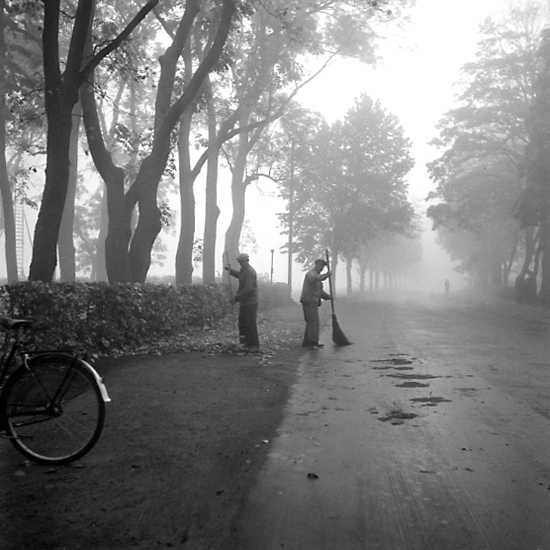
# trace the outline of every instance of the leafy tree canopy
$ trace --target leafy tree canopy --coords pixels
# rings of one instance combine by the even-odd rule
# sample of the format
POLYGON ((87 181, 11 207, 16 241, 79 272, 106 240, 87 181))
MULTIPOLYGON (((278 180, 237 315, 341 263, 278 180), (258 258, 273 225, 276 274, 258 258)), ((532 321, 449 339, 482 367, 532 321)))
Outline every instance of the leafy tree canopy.
POLYGON ((436 189, 428 195, 428 200, 437 201, 428 208, 427 214, 432 219, 434 227, 444 234, 446 246, 456 259, 462 258, 464 269, 485 270, 488 262, 505 264, 515 252, 518 240, 519 225, 514 218, 520 208, 521 215, 527 217, 531 202, 523 200, 528 187, 528 177, 531 170, 532 111, 539 69, 538 52, 541 31, 546 21, 539 2, 519 2, 484 22, 479 29, 480 36, 474 60, 464 65, 456 107, 447 112, 438 125, 439 135, 432 143, 444 151, 441 156, 427 165, 431 178, 436 184, 436 189), (449 236, 453 232, 463 235, 454 239, 449 236))
MULTIPOLYGON (((324 123, 308 141, 297 142, 295 156, 293 226, 299 261, 308 262, 326 247, 352 260, 361 244, 365 244, 382 231, 406 234, 412 227, 414 211, 407 199, 407 186, 404 178, 414 164, 409 154, 410 142, 405 136, 397 118, 385 110, 379 102, 364 94, 358 98, 343 120, 330 125, 324 123)), ((280 216, 285 224, 290 224, 290 211, 280 216)), ((291 190, 287 185, 282 194, 289 197, 291 190)))

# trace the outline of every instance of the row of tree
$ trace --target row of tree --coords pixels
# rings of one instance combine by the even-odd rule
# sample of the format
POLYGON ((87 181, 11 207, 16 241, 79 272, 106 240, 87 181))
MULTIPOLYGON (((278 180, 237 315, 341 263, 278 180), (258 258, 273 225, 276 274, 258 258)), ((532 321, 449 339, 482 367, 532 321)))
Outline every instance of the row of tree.
MULTIPOLYGON (((277 177, 282 181, 281 193, 289 205, 287 211, 280 216, 283 226, 293 231, 292 245, 300 262, 310 262, 328 248, 332 255, 332 267, 335 272, 340 257, 346 261, 347 286, 351 291, 352 267, 355 263, 359 268, 360 286, 364 288, 364 279, 367 268, 374 269, 373 245, 401 234, 412 239, 418 234, 415 212, 408 199, 406 177, 414 164, 410 154, 411 144, 397 118, 383 108, 379 100, 374 101, 366 94, 362 94, 347 112, 343 120, 330 125, 313 113, 293 114, 291 130, 284 134, 292 136, 291 146, 283 149, 289 157, 287 162, 279 163, 284 172, 277 177)), ((405 265, 413 258, 400 258, 405 265)))
POLYGON ((461 268, 478 284, 506 285, 513 274, 519 299, 534 299, 537 293, 537 279, 540 283, 539 297, 550 302, 550 34, 545 28, 548 23, 547 5, 535 0, 522 0, 487 20, 482 24, 475 60, 463 66, 460 92, 457 106, 445 114, 439 125, 440 136, 433 142, 444 151, 441 156, 428 165, 431 177, 438 187, 428 198, 437 202, 429 207, 428 215, 439 232, 440 239, 453 258, 461 261, 461 268))
MULTIPOLYGON (((45 176, 34 238, 30 280, 52 281, 57 264, 65 281, 75 277, 77 259, 93 256, 95 278, 118 282, 144 282, 151 263, 152 251, 163 224, 169 223, 172 211, 163 197, 174 183, 181 197, 179 242, 176 259, 176 283, 191 283, 196 238, 194 184, 204 168, 206 183, 206 221, 202 242, 204 283, 213 282, 215 275, 215 247, 219 210, 217 202, 218 171, 222 160, 231 171, 233 217, 226 234, 225 248, 232 258, 237 254, 243 222, 246 188, 278 156, 273 143, 266 139, 267 129, 290 111, 296 93, 338 56, 352 56, 374 64, 377 33, 413 1, 409 0, 367 0, 352 3, 342 0, 248 1, 226 0, 147 1, 141 5, 134 0, 62 2, 58 0, 0 0, 0 180, 9 282, 17 280, 14 201, 34 202, 28 184, 45 163, 45 176), (87 193, 89 158, 104 184, 100 194, 90 197, 87 193), (85 194, 85 204, 78 201, 85 194)), ((352 169, 342 181, 351 188, 362 175, 352 169)), ((342 254, 353 254, 353 249, 337 245, 342 254)), ((368 172, 376 178, 378 169, 368 172)))

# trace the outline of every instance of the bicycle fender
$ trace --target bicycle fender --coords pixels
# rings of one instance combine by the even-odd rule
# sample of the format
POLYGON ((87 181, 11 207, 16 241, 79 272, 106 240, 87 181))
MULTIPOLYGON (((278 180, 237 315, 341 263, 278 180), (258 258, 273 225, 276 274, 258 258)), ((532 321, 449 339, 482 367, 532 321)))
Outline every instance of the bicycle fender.
POLYGON ((90 371, 93 375, 96 381, 100 391, 103 401, 106 403, 111 401, 110 397, 109 397, 107 389, 102 377, 98 373, 91 365, 80 358, 79 362, 86 366, 90 371))
MULTIPOLYGON (((102 377, 98 373, 89 363, 82 359, 77 357, 76 361, 87 369, 94 378, 99 388, 102 400, 106 403, 111 401, 105 384, 102 377)), ((61 351, 54 351, 50 352, 41 352, 25 361, 31 368, 34 364, 50 358, 55 359, 56 356, 63 356, 67 362, 75 360, 75 356, 61 351)))

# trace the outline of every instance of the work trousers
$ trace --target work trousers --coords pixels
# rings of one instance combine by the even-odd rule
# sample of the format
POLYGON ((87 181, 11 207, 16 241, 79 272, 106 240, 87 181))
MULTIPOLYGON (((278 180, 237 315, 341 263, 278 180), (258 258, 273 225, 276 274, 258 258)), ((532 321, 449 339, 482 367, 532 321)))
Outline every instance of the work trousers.
POLYGON ((259 347, 259 341, 257 329, 257 315, 258 303, 253 304, 241 304, 239 310, 239 315, 238 322, 240 343, 249 348, 255 348, 259 347))
POLYGON ((304 317, 306 324, 303 341, 303 346, 311 346, 319 343, 320 324, 319 311, 319 304, 316 302, 302 302, 304 317))

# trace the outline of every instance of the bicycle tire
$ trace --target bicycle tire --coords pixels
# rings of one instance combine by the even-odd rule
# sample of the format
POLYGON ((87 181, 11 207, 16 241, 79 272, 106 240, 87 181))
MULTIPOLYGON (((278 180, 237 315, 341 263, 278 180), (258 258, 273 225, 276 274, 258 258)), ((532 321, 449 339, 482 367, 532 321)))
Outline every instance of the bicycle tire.
POLYGON ((67 464, 80 458, 90 451, 97 441, 102 431, 105 419, 105 404, 95 377, 85 363, 69 355, 61 354, 48 354, 32 358, 29 362, 29 368, 23 366, 18 368, 7 381, 2 395, 2 414, 5 419, 7 432, 14 447, 29 459, 42 464, 57 465, 67 464))

